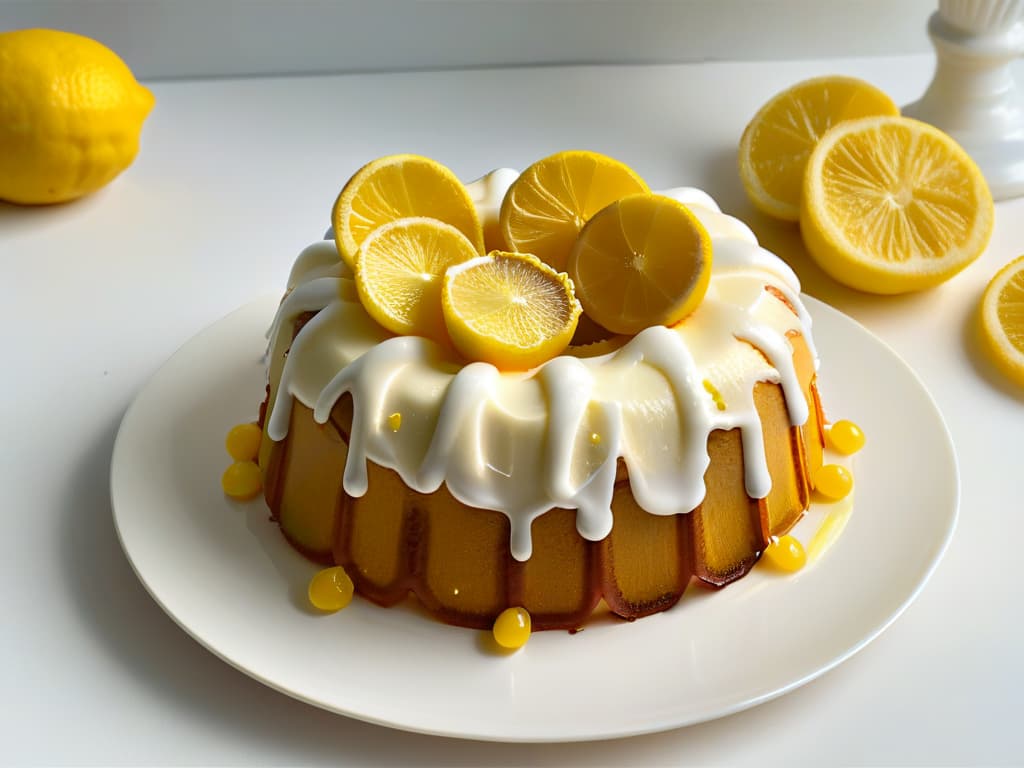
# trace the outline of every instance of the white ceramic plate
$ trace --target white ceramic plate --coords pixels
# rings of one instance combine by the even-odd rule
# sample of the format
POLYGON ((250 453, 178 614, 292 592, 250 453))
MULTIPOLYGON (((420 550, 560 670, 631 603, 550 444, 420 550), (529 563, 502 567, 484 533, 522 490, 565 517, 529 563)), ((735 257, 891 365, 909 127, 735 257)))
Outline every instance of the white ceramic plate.
POLYGON ((577 634, 541 632, 518 654, 495 656, 484 633, 446 626, 405 607, 383 609, 357 598, 345 611, 329 616, 312 615, 305 606, 305 585, 316 568, 287 546, 261 500, 237 504, 223 497, 218 479, 229 461, 222 442, 231 425, 253 419, 264 392, 263 335, 277 302, 269 297, 244 307, 186 343, 148 383, 125 415, 114 450, 111 478, 114 519, 127 556, 150 594, 179 625, 215 654, 264 683, 301 700, 349 716, 402 729, 449 736, 510 741, 561 741, 611 738, 668 729, 723 716, 771 699, 810 681, 852 655, 886 628, 915 597, 940 559, 955 526, 959 492, 957 466, 951 440, 936 406, 916 376, 892 351, 856 323, 822 303, 807 298, 822 356, 821 390, 829 418, 851 418, 864 427, 869 444, 856 458, 856 502, 843 535, 820 562, 792 577, 758 571, 718 593, 693 588, 673 610, 632 623, 604 621, 577 634))

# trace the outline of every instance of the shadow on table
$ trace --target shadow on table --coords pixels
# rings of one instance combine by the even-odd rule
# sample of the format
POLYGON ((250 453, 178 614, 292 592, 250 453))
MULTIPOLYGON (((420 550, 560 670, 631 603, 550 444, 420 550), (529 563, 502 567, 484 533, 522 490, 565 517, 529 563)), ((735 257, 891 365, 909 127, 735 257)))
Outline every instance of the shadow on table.
POLYGON ((98 204, 97 199, 102 195, 102 191, 92 196, 69 202, 49 205, 17 205, 0 201, 0 233, 39 232, 53 226, 64 226, 80 217, 88 216, 93 206, 98 204))

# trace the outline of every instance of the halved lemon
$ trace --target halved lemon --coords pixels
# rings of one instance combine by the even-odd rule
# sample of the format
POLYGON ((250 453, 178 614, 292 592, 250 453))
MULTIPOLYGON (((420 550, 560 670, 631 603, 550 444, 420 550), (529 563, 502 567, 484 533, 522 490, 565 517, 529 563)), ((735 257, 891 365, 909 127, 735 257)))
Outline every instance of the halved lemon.
POLYGON ((333 228, 340 255, 351 268, 355 267, 356 254, 363 241, 378 227, 401 218, 420 216, 434 218, 454 226, 466 236, 480 255, 484 252, 482 229, 475 207, 464 185, 448 168, 428 158, 409 154, 381 157, 364 166, 349 180, 337 198, 332 213, 333 228))
POLYGON ((983 296, 981 306, 981 321, 983 335, 988 343, 991 356, 1007 376, 1020 386, 1024 386, 1024 256, 1021 256, 1001 269, 990 282, 983 296))
POLYGON ((588 317, 613 333, 634 334, 649 326, 675 324, 692 312, 704 297, 710 280, 712 253, 711 237, 693 213, 681 202, 656 194, 639 194, 626 197, 606 207, 591 219, 580 234, 569 261, 569 270, 578 298, 588 317))
POLYGON ((533 254, 557 270, 564 270, 577 236, 587 221, 607 205, 627 195, 649 191, 645 182, 625 164, 606 156, 590 151, 570 150, 552 155, 530 166, 511 184, 504 198, 499 215, 499 226, 508 247, 514 251, 533 254))
POLYGON ((892 294, 933 287, 955 275, 982 253, 992 233, 994 210, 991 194, 977 166, 950 136, 929 125, 904 117, 874 117, 840 123, 824 135, 812 154, 806 170, 800 224, 804 242, 816 262, 837 281, 869 293, 892 294))
POLYGON ((494 251, 487 256, 475 258, 449 268, 444 280, 442 302, 444 317, 451 340, 462 355, 471 360, 487 362, 503 370, 529 370, 563 352, 572 338, 581 310, 567 274, 557 272, 532 255, 494 251))
POLYGON ((377 228, 364 240, 357 254, 355 274, 358 293, 362 304, 373 319, 392 332, 401 335, 418 335, 444 342, 447 338, 441 303, 441 289, 445 272, 450 266, 478 257, 476 249, 463 233, 450 224, 426 217, 411 217, 397 220, 377 228))
POLYGON ((845 120, 877 115, 899 115, 899 109, 887 95, 870 84, 855 78, 840 76, 826 76, 803 81, 775 95, 756 114, 744 130, 739 149, 739 168, 743 184, 750 199, 759 210, 774 217, 790 221, 798 221, 804 171, 810 154, 821 136, 831 127, 845 120))

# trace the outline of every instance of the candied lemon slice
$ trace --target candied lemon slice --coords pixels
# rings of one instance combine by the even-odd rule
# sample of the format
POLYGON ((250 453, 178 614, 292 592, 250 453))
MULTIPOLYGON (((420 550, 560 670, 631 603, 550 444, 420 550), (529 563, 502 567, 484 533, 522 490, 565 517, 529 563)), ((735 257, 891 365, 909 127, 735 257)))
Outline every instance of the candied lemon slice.
POLYGON ((627 195, 649 191, 645 182, 627 166, 609 157, 589 151, 571 150, 554 154, 530 166, 508 188, 499 213, 499 227, 510 250, 532 254, 559 271, 564 270, 577 235, 592 216, 609 204, 627 195))
POLYGON ((371 317, 387 329, 399 335, 418 335, 444 342, 447 337, 441 303, 441 288, 446 269, 479 256, 474 246, 456 227, 435 219, 423 217, 412 217, 397 220, 376 229, 363 241, 356 258, 356 285, 361 302, 371 317))
POLYGON ((438 219, 454 226, 468 238, 480 255, 484 252, 482 229, 475 207, 464 185, 449 169, 433 160, 410 153, 379 158, 362 167, 347 183, 337 198, 332 213, 333 228, 340 255, 350 268, 354 268, 358 249, 367 236, 380 226, 401 218, 424 216, 438 219))
POLYGON ((680 321, 693 311, 704 297, 710 280, 712 253, 710 236, 693 213, 679 201, 655 194, 639 194, 626 197, 606 207, 591 219, 580 234, 569 261, 569 271, 579 300, 588 317, 614 333, 634 334, 652 325, 671 325, 680 321))
POLYGON ((987 245, 993 228, 994 208, 991 194, 977 166, 950 136, 929 125, 904 117, 874 117, 839 123, 820 140, 807 165, 800 222, 804 242, 816 262, 837 281, 869 293, 892 294, 932 287, 952 277, 979 256, 987 245))
POLYGON ((826 76, 803 81, 775 95, 756 114, 744 130, 739 149, 739 168, 743 184, 750 199, 758 209, 771 216, 790 221, 798 221, 804 171, 811 152, 822 135, 834 125, 845 120, 877 115, 899 115, 899 109, 888 96, 874 86, 855 78, 840 76, 826 76))
POLYGON ((981 315, 983 334, 989 345, 990 354, 1007 376, 1018 384, 1024 387, 1024 256, 1021 256, 1001 269, 990 282, 982 298, 981 315))
POLYGON ((528 370, 561 353, 569 344, 581 313, 580 306, 574 295, 572 283, 564 273, 558 273, 532 255, 494 251, 489 255, 464 262, 449 269, 445 277, 442 296, 443 312, 449 335, 456 348, 468 359, 490 363, 503 370, 528 370))

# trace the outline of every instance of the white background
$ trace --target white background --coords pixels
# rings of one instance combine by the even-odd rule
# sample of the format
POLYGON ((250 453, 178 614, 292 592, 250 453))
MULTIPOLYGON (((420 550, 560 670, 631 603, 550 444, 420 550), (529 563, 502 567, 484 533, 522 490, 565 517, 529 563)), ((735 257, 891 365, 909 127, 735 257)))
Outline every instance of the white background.
MULTIPOLYGON (((746 121, 773 92, 806 77, 835 71, 865 77, 905 104, 921 94, 932 72, 930 54, 646 66, 556 67, 150 83, 157 98, 136 164, 106 190, 76 204, 41 209, 0 205, 0 319, 6 351, 0 384, 0 422, 7 433, 0 459, 5 535, 0 538, 0 676, 0 762, 11 764, 308 764, 763 765, 1021 764, 1024 760, 1019 697, 1024 685, 1024 638, 1019 561, 1024 529, 1020 491, 1024 396, 997 376, 978 349, 973 315, 982 289, 997 268, 1024 250, 1024 200, 998 204, 994 239, 983 257, 950 283, 923 294, 883 299, 848 291, 831 282, 806 258, 795 230, 760 218, 745 200, 735 168, 735 146, 746 121), (628 162, 654 186, 701 185, 798 269, 806 291, 850 314, 880 335, 918 371, 946 416, 960 457, 963 493, 960 525, 947 556, 917 602, 871 646, 821 679, 777 701, 713 723, 653 736, 596 744, 517 746, 471 743, 400 733, 327 714, 267 689, 205 652, 162 613, 134 577, 117 543, 110 517, 108 478, 112 444, 122 413, 149 375, 189 337, 251 298, 280 291, 296 253, 325 229, 331 203, 342 183, 363 161, 382 154, 408 150, 436 157, 467 179, 497 165, 518 166, 570 145, 598 149, 628 162)), ((0 27, 27 10, 0 4, 0 27)), ((867 48, 875 43, 862 36, 846 44, 867 48)), ((131 4, 131 13, 166 5, 131 4)))
POLYGON ((935 6, 934 0, 567 0, 294 0, 287 2, 251 0, 0 0, 0 29, 33 26, 64 28, 97 38, 119 52, 141 78, 163 77, 365 71, 475 66, 575 63, 642 63, 912 53, 930 50, 923 22, 935 6))

